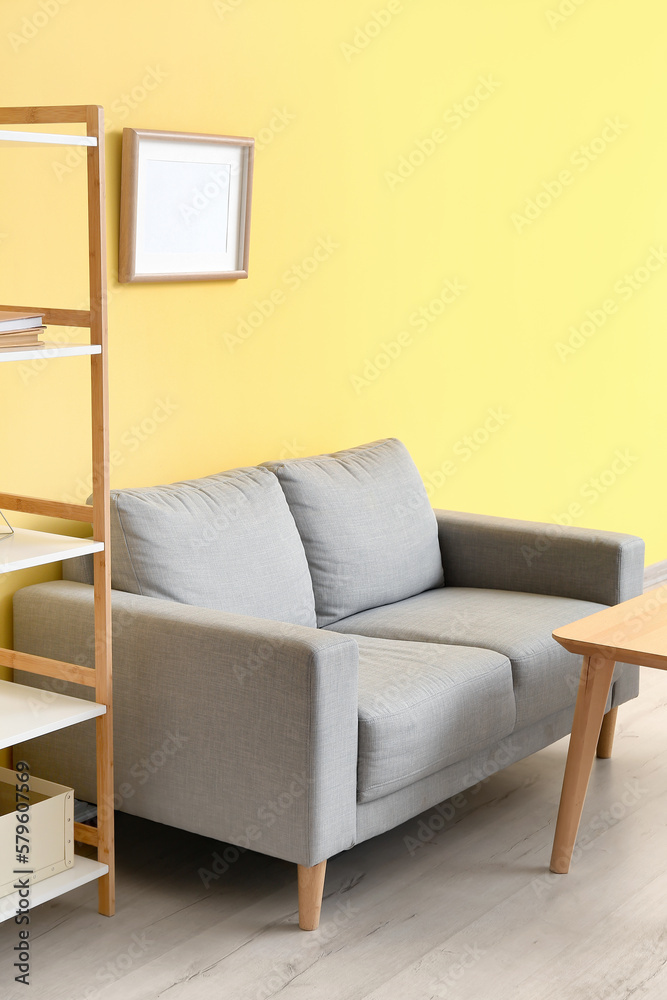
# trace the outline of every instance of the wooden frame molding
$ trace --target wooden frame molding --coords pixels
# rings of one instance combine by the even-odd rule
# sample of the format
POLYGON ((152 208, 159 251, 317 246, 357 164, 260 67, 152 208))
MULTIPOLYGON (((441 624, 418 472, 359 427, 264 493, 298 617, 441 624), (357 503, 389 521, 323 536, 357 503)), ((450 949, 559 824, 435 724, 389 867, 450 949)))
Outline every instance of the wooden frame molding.
MULTIPOLYGON (((119 281, 123 283, 138 282, 235 280, 248 277, 251 208, 254 160, 254 138, 130 128, 124 128, 122 149, 120 227, 119 238, 119 281), (142 140, 156 146, 170 144, 175 145, 189 143, 213 148, 235 147, 239 152, 241 166, 230 165, 230 193, 233 189, 232 178, 240 173, 238 184, 239 210, 237 240, 236 267, 222 270, 168 270, 164 261, 160 261, 160 270, 152 270, 142 269, 137 245, 138 231, 138 217, 142 207, 139 198, 139 175, 143 168, 140 148, 142 140)), ((172 159, 164 161, 174 163, 183 162, 174 154, 172 159)), ((213 254, 222 252, 218 246, 213 254)), ((178 257, 179 253, 173 253, 171 257, 178 257)))

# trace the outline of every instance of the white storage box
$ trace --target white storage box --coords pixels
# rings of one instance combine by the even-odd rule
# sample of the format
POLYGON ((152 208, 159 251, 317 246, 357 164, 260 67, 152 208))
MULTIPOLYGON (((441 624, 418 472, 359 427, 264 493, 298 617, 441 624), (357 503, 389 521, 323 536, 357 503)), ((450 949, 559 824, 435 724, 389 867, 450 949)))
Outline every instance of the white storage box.
POLYGON ((74 789, 31 776, 29 798, 30 803, 28 832, 30 850, 27 865, 17 861, 16 836, 18 823, 22 821, 16 813, 16 775, 14 771, 0 767, 0 897, 11 893, 17 878, 30 878, 31 884, 71 868, 74 862, 73 812, 74 808, 74 789), (34 874, 14 874, 22 869, 30 870, 34 874))

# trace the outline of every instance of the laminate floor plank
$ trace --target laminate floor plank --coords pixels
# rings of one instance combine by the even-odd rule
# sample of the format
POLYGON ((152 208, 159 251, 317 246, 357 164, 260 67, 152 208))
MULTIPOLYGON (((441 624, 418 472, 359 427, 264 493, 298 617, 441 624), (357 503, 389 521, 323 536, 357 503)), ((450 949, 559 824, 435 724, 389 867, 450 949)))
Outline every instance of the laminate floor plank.
MULTIPOLYGON (((579 838, 587 845, 576 854, 569 876, 551 875, 548 866, 567 748, 566 739, 490 777, 465 793, 466 804, 445 819, 434 809, 329 861, 320 930, 309 934, 297 930, 296 866, 256 854, 245 852, 206 888, 200 876, 225 849, 218 842, 123 815, 118 817, 118 911, 111 920, 96 913, 96 886, 85 886, 34 911, 32 930, 34 996, 42 1000, 269 1000, 434 1000, 438 998, 513 1000, 664 1000, 666 992, 667 863, 664 852, 667 817, 667 677, 660 671, 643 670, 640 698, 621 707, 613 758, 595 763, 579 838)), ((12 954, 17 928, 10 921, 0 926, 0 997, 11 1000, 26 996, 24 987, 13 984, 12 954)))
POLYGON ((667 959, 667 943, 663 930, 667 925, 667 898, 656 885, 664 885, 665 874, 661 872, 667 790, 609 828, 583 858, 578 872, 556 877, 536 866, 533 879, 441 943, 394 978, 364 996, 364 1000, 411 995, 427 997, 445 995, 447 989, 462 1000, 480 998, 494 984, 494 1000, 551 999, 551 983, 555 974, 561 983, 561 970, 568 970, 571 988, 553 997, 596 997, 593 991, 578 992, 577 977, 589 963, 600 962, 622 973, 632 955, 645 949, 646 940, 653 938, 656 946, 650 949, 658 966, 657 941, 662 934, 662 963, 667 959), (605 928, 621 927, 625 939, 612 949, 605 928), (626 917, 629 907, 644 913, 644 921, 626 917), (650 907, 635 901, 650 900, 650 907))

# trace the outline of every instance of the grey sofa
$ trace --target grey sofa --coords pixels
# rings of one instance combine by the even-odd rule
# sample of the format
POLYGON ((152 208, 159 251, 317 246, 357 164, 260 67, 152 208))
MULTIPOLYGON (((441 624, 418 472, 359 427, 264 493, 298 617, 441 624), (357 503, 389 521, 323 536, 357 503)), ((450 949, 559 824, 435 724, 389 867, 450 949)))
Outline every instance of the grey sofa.
MULTIPOLYGON (((300 923, 305 930, 317 927, 326 859, 390 828, 476 783, 479 776, 533 753, 570 732, 581 662, 552 639, 552 629, 641 593, 644 542, 633 536, 432 509, 416 468, 402 443, 390 438, 344 452, 236 470, 169 486, 113 491, 112 508, 116 808, 298 864, 300 923)), ((64 564, 69 579, 27 587, 14 595, 15 648, 91 666, 93 655, 91 566, 83 560, 64 564)), ((79 797, 95 801, 91 723, 26 744, 20 751, 39 776, 73 784, 79 797)), ((637 695, 638 668, 617 665, 607 710, 637 695)), ((34 675, 16 675, 27 684, 39 683, 34 675)), ((80 696, 80 687, 59 686, 80 696)))

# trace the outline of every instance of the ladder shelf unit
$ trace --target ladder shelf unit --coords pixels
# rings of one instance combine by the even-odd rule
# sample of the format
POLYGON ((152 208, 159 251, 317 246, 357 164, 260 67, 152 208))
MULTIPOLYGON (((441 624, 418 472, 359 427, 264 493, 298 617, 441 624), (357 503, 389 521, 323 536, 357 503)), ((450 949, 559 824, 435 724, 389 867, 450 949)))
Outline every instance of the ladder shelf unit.
MULTIPOLYGON (((90 668, 7 649, 0 649, 0 665, 94 689, 94 700, 76 698, 16 683, 0 680, 0 749, 89 719, 96 718, 97 828, 75 823, 75 841, 97 847, 98 861, 76 855, 73 868, 34 884, 31 891, 32 907, 97 878, 99 913, 112 916, 115 908, 113 748, 112 725, 111 598, 109 539, 109 467, 105 186, 104 169, 104 111, 97 105, 0 108, 0 147, 5 142, 28 144, 43 143, 86 147, 90 308, 84 309, 37 308, 27 305, 1 305, 2 309, 42 313, 47 325, 89 328, 90 344, 71 345, 47 344, 40 348, 1 349, 0 362, 90 355, 91 378, 93 505, 80 505, 0 492, 0 509, 91 523, 92 539, 17 528, 11 536, 0 539, 0 574, 92 553, 94 565, 94 599, 95 643, 94 667, 90 668), (71 125, 84 124, 86 135, 8 129, 7 126, 71 125), (34 709, 35 699, 45 701, 38 714, 34 709)), ((0 922, 15 916, 16 902, 12 895, 0 899, 0 922)))

